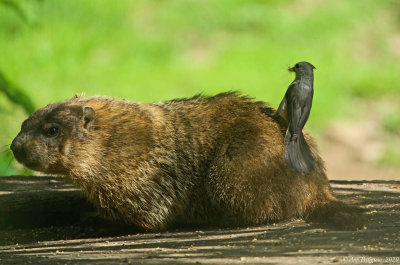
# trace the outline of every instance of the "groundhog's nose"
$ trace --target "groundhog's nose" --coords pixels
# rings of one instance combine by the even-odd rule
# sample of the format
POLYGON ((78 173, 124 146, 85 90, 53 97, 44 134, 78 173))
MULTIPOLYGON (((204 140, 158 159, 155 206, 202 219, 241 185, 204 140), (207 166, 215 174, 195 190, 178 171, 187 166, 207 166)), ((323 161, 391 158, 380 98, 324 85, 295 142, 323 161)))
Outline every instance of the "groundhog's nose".
POLYGON ((20 162, 24 161, 26 157, 26 153, 23 147, 26 140, 26 136, 24 135, 19 134, 12 142, 10 149, 11 149, 13 153, 15 158, 20 162))

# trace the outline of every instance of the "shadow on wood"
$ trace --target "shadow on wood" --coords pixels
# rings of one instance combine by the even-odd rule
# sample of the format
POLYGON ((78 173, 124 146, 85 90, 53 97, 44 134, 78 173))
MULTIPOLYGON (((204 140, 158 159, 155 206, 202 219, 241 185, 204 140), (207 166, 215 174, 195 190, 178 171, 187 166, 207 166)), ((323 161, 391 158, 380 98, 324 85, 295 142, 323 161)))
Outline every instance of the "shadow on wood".
POLYGON ((299 220, 248 228, 225 229, 205 227, 188 230, 179 229, 158 233, 139 232, 132 227, 123 227, 106 222, 97 215, 94 208, 87 202, 83 195, 63 178, 43 177, 2 177, 0 181, 0 246, 0 264, 24 264, 28 263, 43 264, 117 264, 125 263, 140 264, 173 264, 192 263, 223 264, 246 263, 256 264, 269 263, 292 263, 307 264, 330 263, 366 263, 371 260, 377 263, 400 263, 400 235, 400 182, 331 181, 331 185, 336 196, 345 201, 363 208, 369 221, 366 229, 355 231, 335 231, 299 220))

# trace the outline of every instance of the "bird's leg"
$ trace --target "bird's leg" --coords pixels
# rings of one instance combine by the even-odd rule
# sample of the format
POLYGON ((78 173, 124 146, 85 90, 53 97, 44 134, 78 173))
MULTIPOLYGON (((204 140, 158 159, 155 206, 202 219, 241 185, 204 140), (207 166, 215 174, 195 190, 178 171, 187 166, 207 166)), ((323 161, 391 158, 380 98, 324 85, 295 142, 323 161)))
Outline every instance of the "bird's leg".
POLYGON ((286 94, 285 96, 281 102, 277 110, 276 111, 271 113, 272 112, 267 113, 270 117, 275 118, 279 116, 281 116, 285 119, 286 118, 284 113, 287 111, 287 103, 286 94))
POLYGON ((269 116, 273 115, 275 113, 273 112, 268 108, 264 106, 260 106, 260 109, 261 111, 269 116))

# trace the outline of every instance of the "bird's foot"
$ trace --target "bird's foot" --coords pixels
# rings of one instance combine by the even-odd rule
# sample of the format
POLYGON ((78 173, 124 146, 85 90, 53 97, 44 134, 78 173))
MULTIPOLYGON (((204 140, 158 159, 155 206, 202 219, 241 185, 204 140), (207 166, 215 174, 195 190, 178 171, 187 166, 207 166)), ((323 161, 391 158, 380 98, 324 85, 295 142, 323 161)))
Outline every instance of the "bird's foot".
POLYGON ((273 112, 269 109, 263 106, 261 106, 260 109, 261 111, 271 117, 274 117, 275 112, 273 112))

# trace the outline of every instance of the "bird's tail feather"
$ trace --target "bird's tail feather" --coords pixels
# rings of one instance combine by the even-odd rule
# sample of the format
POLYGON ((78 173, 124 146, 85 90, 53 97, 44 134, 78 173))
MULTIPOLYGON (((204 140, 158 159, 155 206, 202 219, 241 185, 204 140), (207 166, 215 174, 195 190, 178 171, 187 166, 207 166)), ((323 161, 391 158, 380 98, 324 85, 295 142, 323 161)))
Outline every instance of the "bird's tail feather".
POLYGON ((308 172, 314 169, 315 162, 315 158, 310 149, 304 138, 303 134, 301 131, 296 140, 292 139, 290 134, 288 130, 286 137, 286 142, 287 142, 285 150, 285 160, 287 165, 292 169, 300 173, 304 172, 308 172))

